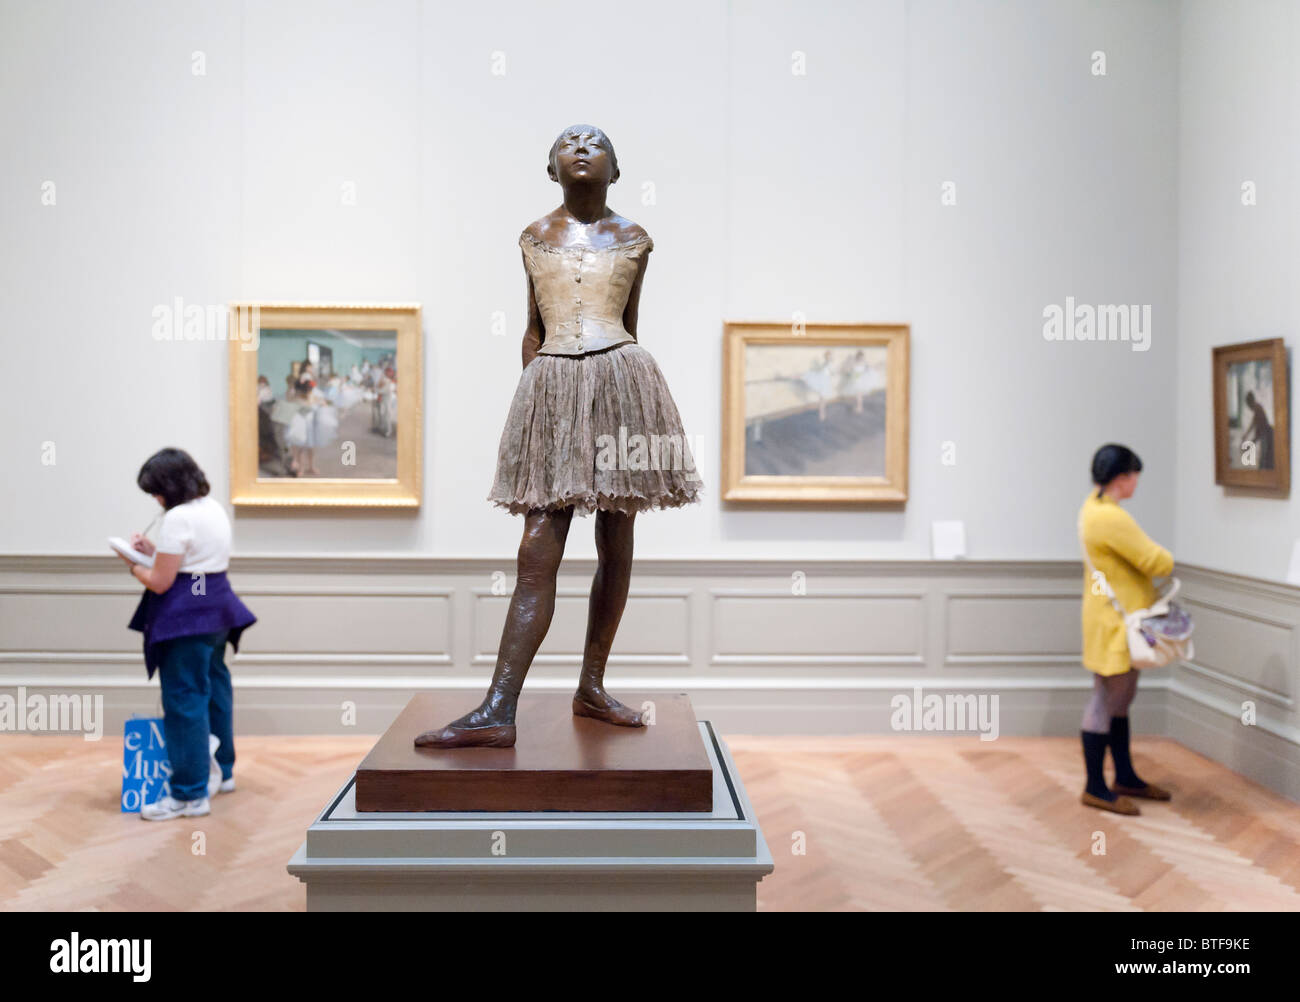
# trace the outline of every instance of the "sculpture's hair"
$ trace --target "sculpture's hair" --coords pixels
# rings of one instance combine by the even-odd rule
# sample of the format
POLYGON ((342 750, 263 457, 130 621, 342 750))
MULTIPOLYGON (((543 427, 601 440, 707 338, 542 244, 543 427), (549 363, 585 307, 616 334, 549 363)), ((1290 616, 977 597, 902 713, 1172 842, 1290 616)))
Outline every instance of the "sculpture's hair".
POLYGON ((600 140, 603 146, 608 152, 612 168, 611 184, 618 180, 619 170, 616 154, 612 143, 608 136, 598 127, 586 124, 575 124, 565 129, 558 135, 551 148, 548 158, 548 173, 552 180, 558 181, 557 155, 560 144, 567 137, 571 135, 579 136, 588 133, 600 140))

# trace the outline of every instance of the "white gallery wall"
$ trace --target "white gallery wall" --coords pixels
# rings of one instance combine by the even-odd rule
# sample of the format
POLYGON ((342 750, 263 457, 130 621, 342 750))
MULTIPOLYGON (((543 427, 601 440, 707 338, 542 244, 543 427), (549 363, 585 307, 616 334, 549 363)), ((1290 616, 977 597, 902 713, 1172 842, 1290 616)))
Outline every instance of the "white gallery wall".
POLYGON ((1274 581, 1285 580, 1294 541, 1300 537, 1300 484, 1293 485, 1289 500, 1214 485, 1211 350, 1216 345, 1285 337, 1292 366, 1300 321, 1300 189, 1300 61, 1300 9, 1290 0, 1262 0, 1245 5, 1193 1, 1183 6, 1181 32, 1181 127, 1179 157, 1179 308, 1177 482, 1177 556, 1188 561, 1274 581), (1253 187, 1254 205, 1243 202, 1243 184, 1253 187))
MULTIPOLYGON (((578 12, 530 2, 2 2, 0 6, 0 263, 5 369, 1 553, 89 553, 153 517, 153 503, 133 486, 139 463, 163 444, 188 448, 228 499, 226 345, 154 340, 153 309, 163 303, 222 305, 234 299, 422 302, 426 314, 425 502, 419 513, 238 512, 236 553, 378 553, 511 556, 520 524, 486 504, 502 421, 518 375, 525 289, 516 236, 560 200, 544 161, 558 130, 585 120, 608 130, 623 169, 610 206, 643 224, 656 240, 642 300, 641 338, 663 367, 690 432, 702 436, 706 504, 639 519, 639 553, 652 556, 926 558, 931 519, 965 519, 973 558, 1071 558, 1090 452, 1105 440, 1127 441, 1148 461, 1134 514, 1185 557, 1273 576, 1273 532, 1296 508, 1274 506, 1243 553, 1219 529, 1260 502, 1221 499, 1204 484, 1208 443, 1208 343, 1285 331, 1296 238, 1274 209, 1247 216, 1231 202, 1237 178, 1257 176, 1272 203, 1292 207, 1279 172, 1294 161, 1295 122, 1277 94, 1240 115, 1229 88, 1294 87, 1284 3, 1249 25, 1212 4, 1182 17, 1183 58, 1206 72, 1182 83, 1184 138, 1178 143, 1180 6, 1172 2, 616 2, 578 12), (721 329, 724 319, 826 321, 909 322, 912 326, 910 501, 901 510, 738 508, 719 502, 721 329), (1150 306, 1151 345, 1046 341, 1044 307, 1076 303, 1150 306), (1268 227, 1268 246, 1244 252, 1248 226, 1268 227), (1233 138, 1254 144, 1235 159, 1233 138)), ((570 538, 575 555, 594 552, 586 525, 570 538)))

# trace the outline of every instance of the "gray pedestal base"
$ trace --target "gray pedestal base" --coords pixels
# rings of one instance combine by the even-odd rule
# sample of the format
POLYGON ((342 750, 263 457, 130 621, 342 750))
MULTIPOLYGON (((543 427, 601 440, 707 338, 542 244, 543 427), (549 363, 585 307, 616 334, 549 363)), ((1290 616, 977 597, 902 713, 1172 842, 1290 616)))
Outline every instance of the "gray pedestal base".
POLYGON ((360 813, 355 810, 353 777, 313 823, 287 870, 306 884, 308 911, 503 910, 513 911, 688 910, 755 910, 757 882, 773 870, 773 861, 726 747, 706 720, 698 724, 714 771, 714 809, 708 813, 564 813, 558 812, 360 813))

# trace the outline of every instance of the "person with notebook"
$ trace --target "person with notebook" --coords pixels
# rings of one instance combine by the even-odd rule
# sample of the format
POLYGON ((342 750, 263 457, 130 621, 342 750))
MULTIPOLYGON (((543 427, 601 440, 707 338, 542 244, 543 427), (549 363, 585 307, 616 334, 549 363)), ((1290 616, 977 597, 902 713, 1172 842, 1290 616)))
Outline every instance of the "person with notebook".
POLYGON ((156 544, 135 533, 130 544, 139 552, 153 556, 153 566, 143 566, 120 554, 134 577, 147 588, 128 627, 142 632, 148 676, 159 675, 164 713, 164 735, 171 767, 170 794, 140 810, 145 821, 208 815, 210 793, 234 790, 233 690, 224 655, 227 642, 237 651, 242 632, 257 620, 233 591, 227 578, 232 536, 231 523, 223 507, 209 495, 208 479, 185 451, 168 447, 151 456, 140 469, 136 483, 164 508, 156 544), (220 768, 220 782, 215 790, 209 787, 209 763, 213 756, 220 768), (214 755, 209 747, 209 734, 220 740, 214 755))

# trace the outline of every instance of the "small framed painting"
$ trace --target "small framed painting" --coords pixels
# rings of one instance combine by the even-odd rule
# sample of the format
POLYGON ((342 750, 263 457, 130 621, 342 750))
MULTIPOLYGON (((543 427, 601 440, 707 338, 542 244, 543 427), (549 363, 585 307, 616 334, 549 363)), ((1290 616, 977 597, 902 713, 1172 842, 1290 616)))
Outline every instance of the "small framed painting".
POLYGON ((728 501, 779 502, 898 503, 907 499, 908 447, 909 329, 906 325, 821 324, 798 325, 733 322, 724 324, 723 453, 723 500, 728 501))
POLYGON ((1213 348, 1213 381, 1216 484, 1254 488, 1288 494, 1290 485, 1289 439, 1290 423, 1286 349, 1282 338, 1264 340, 1213 348))
POLYGON ((268 303, 235 303, 231 305, 229 342, 231 467, 232 504, 247 506, 418 507, 421 501, 422 421, 422 315, 418 304, 345 305, 268 303))

